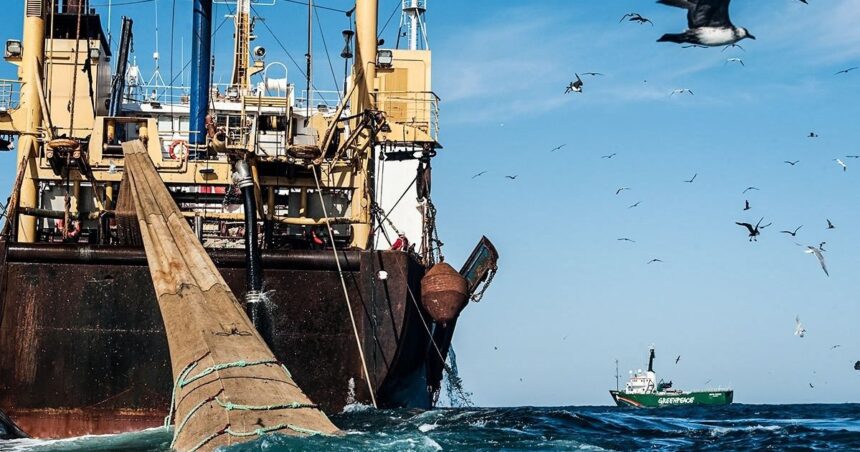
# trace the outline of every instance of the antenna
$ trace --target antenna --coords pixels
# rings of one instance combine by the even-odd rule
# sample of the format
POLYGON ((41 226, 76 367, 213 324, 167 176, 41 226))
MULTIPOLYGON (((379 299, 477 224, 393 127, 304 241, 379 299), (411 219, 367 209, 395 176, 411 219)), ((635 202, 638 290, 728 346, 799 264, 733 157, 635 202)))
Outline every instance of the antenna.
POLYGON ((397 40, 397 46, 399 49, 400 37, 407 37, 407 49, 412 50, 429 50, 429 44, 427 34, 425 16, 427 9, 427 0, 402 0, 402 11, 400 27, 400 31, 397 40))
POLYGON ((308 0, 307 47, 307 53, 306 82, 307 86, 306 91, 306 124, 310 120, 311 104, 313 97, 312 73, 313 69, 313 49, 312 45, 313 33, 313 0, 308 0))
POLYGON ((616 373, 615 371, 616 385, 616 391, 620 391, 620 387, 619 378, 620 378, 619 373, 619 360, 615 358, 615 367, 616 373))
POLYGON ((160 64, 159 43, 158 0, 154 0, 155 18, 155 49, 153 54, 154 66, 154 71, 146 85, 147 88, 154 87, 153 91, 154 97, 148 100, 155 101, 158 97, 157 88, 164 86, 165 82, 160 72, 160 64))

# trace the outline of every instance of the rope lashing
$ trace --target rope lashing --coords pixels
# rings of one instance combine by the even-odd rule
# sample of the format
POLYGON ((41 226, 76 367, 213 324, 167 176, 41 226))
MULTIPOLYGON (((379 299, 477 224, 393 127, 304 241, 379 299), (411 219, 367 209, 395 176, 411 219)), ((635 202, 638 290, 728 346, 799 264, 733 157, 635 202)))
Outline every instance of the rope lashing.
MULTIPOLYGON (((183 388, 193 382, 218 371, 230 368, 242 368, 252 366, 267 364, 280 364, 277 360, 272 359, 270 360, 249 361, 241 360, 229 363, 217 364, 203 370, 203 371, 196 375, 187 379, 184 379, 182 374, 177 381, 178 387, 183 388)), ((189 372, 197 365, 197 361, 190 366, 189 372)))
POLYGON ((284 404, 262 405, 251 405, 237 404, 230 402, 224 402, 216 397, 214 401, 223 408, 228 411, 232 411, 236 410, 241 411, 265 411, 285 409, 317 408, 319 407, 315 404, 296 402, 292 402, 284 404))

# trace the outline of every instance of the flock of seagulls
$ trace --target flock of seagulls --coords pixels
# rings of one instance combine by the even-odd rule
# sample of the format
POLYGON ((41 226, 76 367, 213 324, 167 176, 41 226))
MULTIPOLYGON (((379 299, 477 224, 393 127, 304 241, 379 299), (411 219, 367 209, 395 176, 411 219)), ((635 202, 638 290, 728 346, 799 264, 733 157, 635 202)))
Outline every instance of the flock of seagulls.
MULTIPOLYGON (((687 29, 679 33, 664 34, 656 41, 680 44, 685 48, 723 47, 723 52, 730 48, 736 47, 745 52, 739 42, 745 39, 756 39, 747 28, 734 26, 729 16, 729 6, 732 0, 658 0, 657 3, 686 10, 687 16, 687 29)), ((748 242, 757 242, 763 230, 771 226, 771 222, 763 224, 764 216, 755 223, 737 220, 735 224, 746 229, 748 242)), ((569 82, 565 89, 564 94, 582 94, 585 83, 582 76, 596 77, 605 75, 599 72, 574 73, 575 79, 569 82)), ((795 244, 804 247, 804 253, 815 256, 823 272, 829 277, 829 271, 824 254, 826 242, 820 242, 818 246, 795 244)), ((655 26, 653 21, 637 12, 631 12, 622 16, 618 23, 628 22, 655 26)), ((800 338, 804 338, 807 331, 797 315, 794 334, 800 338)), ((678 88, 671 91, 669 96, 696 95, 691 88, 678 88)), ((744 60, 738 57, 725 58, 724 66, 735 64, 746 68, 744 60)), ((796 238, 803 225, 791 229, 780 230, 779 233, 796 238)), ((860 68, 860 65, 839 70, 834 75, 847 75, 860 68)), ((849 166, 840 158, 832 159, 845 173, 849 166)), ((633 189, 623 185, 614 192, 616 196, 633 189)), ((665 263, 662 259, 656 257, 647 261, 646 265, 665 263)), ((636 244, 635 240, 628 237, 619 237, 616 241, 636 244)), ((759 187, 749 186, 741 192, 745 195, 752 191, 760 191, 759 187)), ((784 163, 793 167, 799 164, 801 160, 785 160, 784 163)), ((681 181, 692 185, 698 176, 697 171, 690 179, 681 181)), ((752 209, 749 199, 745 200, 743 211, 748 211, 752 209)), ((613 159, 618 153, 604 154, 601 159, 613 159)), ((564 148, 566 143, 550 149, 550 152, 556 152, 564 148)), ((811 139, 819 138, 818 134, 813 131, 806 136, 811 139)), ((627 207, 631 209, 639 206, 643 201, 637 201, 627 207)), ((827 229, 835 229, 835 225, 827 218, 827 229)), ((860 371, 860 360, 854 364, 854 369, 860 371)), ((860 158, 860 155, 848 155, 844 158, 860 158)), ((487 173, 484 171, 473 176, 473 179, 487 173)), ((505 176, 513 181, 517 176, 505 176)), ((675 359, 676 365, 680 359, 680 355, 675 359)), ((834 345, 831 349, 836 349, 841 345, 834 345)), ((807 0, 797 0, 806 4, 807 0)))

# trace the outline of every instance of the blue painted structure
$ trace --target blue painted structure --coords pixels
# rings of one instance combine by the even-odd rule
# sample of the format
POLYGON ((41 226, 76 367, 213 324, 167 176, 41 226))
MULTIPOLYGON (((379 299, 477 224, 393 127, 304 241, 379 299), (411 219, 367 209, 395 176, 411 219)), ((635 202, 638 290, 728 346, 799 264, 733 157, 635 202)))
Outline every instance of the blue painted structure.
POLYGON ((190 127, 189 144, 205 144, 206 140, 205 129, 205 119, 209 109, 210 83, 212 9, 212 0, 193 0, 193 32, 191 74, 190 127))

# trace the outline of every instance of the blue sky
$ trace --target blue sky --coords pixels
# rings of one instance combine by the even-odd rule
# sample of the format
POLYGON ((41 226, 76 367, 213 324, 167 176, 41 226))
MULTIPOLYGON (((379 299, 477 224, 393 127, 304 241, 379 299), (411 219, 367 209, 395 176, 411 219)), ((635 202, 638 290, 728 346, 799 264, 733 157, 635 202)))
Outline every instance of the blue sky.
MULTIPOLYGON (((759 39, 741 43, 747 49, 687 49, 655 42, 662 33, 684 30, 684 12, 647 1, 473 1, 431 0, 427 29, 434 60, 434 89, 442 99, 441 134, 445 148, 435 161, 434 195, 447 258, 458 267, 482 233, 491 238, 502 254, 501 270, 484 301, 466 308, 454 339, 462 378, 478 405, 571 405, 611 403, 607 390, 614 387, 614 360, 619 358, 622 374, 646 366, 648 344, 657 345, 657 373, 684 388, 731 384, 740 403, 857 402, 855 360, 859 359, 860 238, 854 233, 860 225, 859 159, 844 158, 860 152, 856 122, 860 114, 860 71, 834 77, 839 69, 860 65, 860 1, 735 0, 731 12, 734 23, 748 28, 759 39), (795 241, 804 245, 826 241, 829 279, 795 241), (774 224, 753 244, 735 222, 761 219, 774 224), (584 94, 562 94, 576 72, 605 72, 606 77, 585 77, 584 94), (654 20, 655 26, 618 22, 622 15, 634 10, 654 20), (795 315, 799 315, 809 332, 802 340, 793 335, 795 315), (795 240, 777 232, 803 225, 795 240), (669 96, 672 89, 691 88, 696 95, 669 96), (845 173, 832 159, 839 157, 850 166, 845 173), (743 58, 745 66, 724 63, 731 57, 743 58), (645 265, 651 258, 661 258, 665 263, 645 265), (744 200, 749 200, 753 209, 743 213, 744 200), (681 182, 698 173, 693 185, 681 182), (827 231, 826 217, 838 227, 827 231), (749 185, 762 190, 742 194, 749 185), (616 241, 627 236, 637 243, 616 241), (795 167, 783 160, 801 160, 795 167)), ((280 1, 277 7, 259 8, 290 53, 303 65, 305 12, 302 6, 280 1)), ((154 41, 152 2, 114 9, 114 31, 120 14, 136 16, 136 56, 147 74, 154 41)), ((337 77, 342 71, 340 30, 348 24, 342 14, 319 11, 337 77)), ((159 0, 162 73, 167 75, 171 0, 159 0)), ((284 60, 297 83, 301 73, 262 25, 257 43, 269 47, 269 61, 284 60)), ((316 84, 319 89, 334 89, 321 38, 316 33, 316 84)), ((184 34, 188 56, 189 0, 177 0, 176 56, 184 34)), ((233 30, 228 22, 216 37, 217 60, 227 62, 233 30)), ((379 24, 384 24, 397 1, 382 0, 379 24)), ((11 186, 13 163, 6 154, 2 186, 11 186)), ((396 38, 397 15, 382 36, 391 43, 396 38)), ((351 2, 329 0, 317 3, 347 10, 351 2)), ((5 37, 19 37, 20 21, 13 22, 5 37)), ((222 64, 215 77, 228 78, 229 64, 222 64)), ((222 5, 216 8, 219 19, 228 10, 222 5)), ((15 75, 7 66, 0 76, 15 75)))

